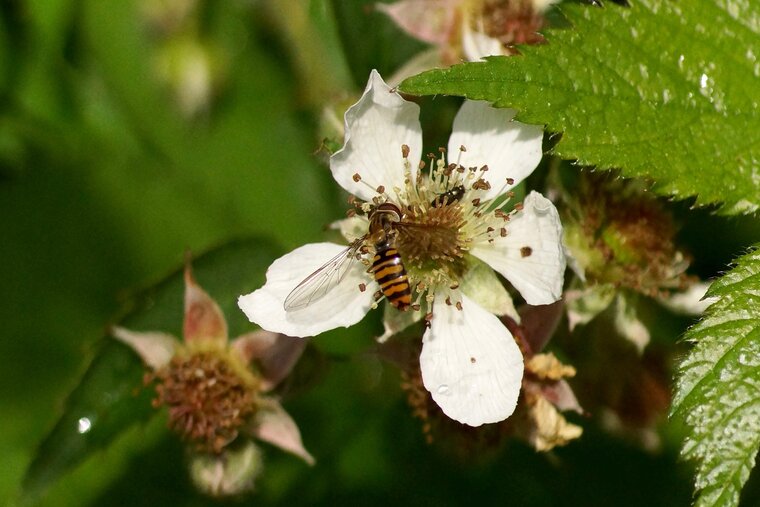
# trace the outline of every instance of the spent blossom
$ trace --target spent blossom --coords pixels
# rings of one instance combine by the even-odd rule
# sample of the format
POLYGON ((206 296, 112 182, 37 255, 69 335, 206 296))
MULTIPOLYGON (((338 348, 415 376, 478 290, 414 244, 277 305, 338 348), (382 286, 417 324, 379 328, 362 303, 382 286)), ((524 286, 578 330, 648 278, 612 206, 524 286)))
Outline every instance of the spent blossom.
POLYGON ((217 303, 196 283, 188 263, 184 276, 185 281, 183 342, 163 332, 138 332, 119 327, 112 328, 112 335, 135 350, 152 372, 147 377, 155 381, 156 397, 153 402, 156 407, 167 406, 169 426, 189 444, 194 458, 191 467, 194 478, 207 477, 211 482, 201 485, 204 490, 221 494, 240 493, 260 469, 259 452, 248 439, 238 437, 252 437, 273 444, 313 465, 314 459, 303 446, 297 425, 270 391, 286 377, 300 356, 305 344, 303 340, 263 330, 247 333, 229 342, 226 321, 217 303), (246 463, 244 468, 231 469, 229 463, 246 463), (242 470, 251 470, 248 483, 241 475, 242 470), (239 485, 238 489, 230 490, 231 484, 239 485))
MULTIPOLYGON (((461 60, 476 61, 487 56, 514 54, 513 44, 534 44, 542 42, 544 38, 537 32, 545 25, 544 14, 557 0, 401 0, 391 4, 378 4, 378 9, 388 15, 397 25, 411 36, 438 47, 437 56, 438 64, 454 64, 461 60)), ((418 57, 419 62, 423 64, 424 57, 418 57)))
POLYGON ((384 298, 397 307, 385 311, 386 336, 424 318, 426 325, 420 359, 423 384, 446 415, 471 427, 504 420, 515 410, 523 372, 523 358, 512 336, 497 316, 514 312, 511 299, 495 273, 503 275, 530 305, 550 304, 561 297, 565 259, 561 242, 562 229, 555 206, 535 191, 508 212, 501 209, 512 196, 510 189, 531 173, 541 159, 542 129, 513 121, 515 111, 493 108, 483 102, 465 101, 456 117, 447 149, 429 157, 429 169, 422 161, 422 138, 418 106, 396 94, 374 70, 362 98, 345 113, 345 145, 331 157, 330 166, 334 179, 353 196, 357 212, 337 225, 354 247, 330 243, 307 244, 276 260, 268 270, 265 286, 239 299, 239 305, 249 319, 267 330, 295 336, 309 336, 357 323, 384 298), (373 243, 377 215, 388 206, 396 209, 377 232, 385 243, 373 243), (299 306, 285 304, 296 287, 301 291, 299 306), (377 264, 380 256, 391 256, 395 267, 377 264))

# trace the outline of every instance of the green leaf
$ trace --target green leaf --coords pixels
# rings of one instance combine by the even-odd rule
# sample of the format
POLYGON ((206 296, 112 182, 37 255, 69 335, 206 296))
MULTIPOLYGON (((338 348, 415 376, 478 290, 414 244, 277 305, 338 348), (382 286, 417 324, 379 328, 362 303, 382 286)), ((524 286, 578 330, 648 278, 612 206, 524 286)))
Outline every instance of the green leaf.
MULTIPOLYGON (((104 448, 135 423, 147 421, 155 412, 150 403, 154 393, 143 386, 143 376, 146 370, 138 356, 130 349, 108 336, 104 336, 82 379, 69 396, 60 419, 41 444, 28 469, 23 482, 23 491, 27 499, 32 499, 43 493, 53 482, 94 453, 104 448)), ((237 307, 237 297, 263 284, 266 269, 279 253, 270 243, 259 239, 250 239, 229 244, 207 253, 193 262, 193 269, 196 280, 219 304, 226 316, 232 337, 250 330, 251 326, 237 307)), ((184 286, 181 268, 158 284, 141 292, 131 302, 132 308, 118 324, 129 329, 143 331, 158 330, 181 336, 184 286)))
POLYGON ((576 159, 579 164, 622 169, 623 176, 651 178, 658 193, 683 198, 695 196, 698 205, 722 203, 722 214, 750 213, 760 208, 760 127, 760 45, 760 2, 749 0, 705 0, 701 1, 633 0, 630 9, 607 2, 604 8, 569 4, 561 8, 574 28, 547 30, 547 45, 520 48, 523 56, 490 58, 487 62, 464 64, 441 70, 433 70, 405 80, 398 89, 410 94, 449 94, 490 101, 501 107, 514 107, 521 111, 518 118, 527 123, 545 124, 550 131, 564 133, 553 152, 564 159, 576 159))
POLYGON ((687 333, 686 339, 696 344, 681 365, 672 411, 673 415, 684 420, 690 432, 682 448, 682 456, 697 462, 696 486, 698 506, 729 506, 738 504, 741 489, 755 463, 755 457, 760 445, 760 250, 755 250, 738 260, 736 267, 712 285, 707 295, 719 298, 708 310, 704 319, 687 333))

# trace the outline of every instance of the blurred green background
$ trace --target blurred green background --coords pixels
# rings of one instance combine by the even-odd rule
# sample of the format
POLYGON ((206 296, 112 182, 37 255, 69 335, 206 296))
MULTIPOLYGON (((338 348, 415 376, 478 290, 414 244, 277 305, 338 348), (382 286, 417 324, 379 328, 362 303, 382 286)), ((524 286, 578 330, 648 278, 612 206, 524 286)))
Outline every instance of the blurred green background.
MULTIPOLYGON (((320 120, 323 106, 353 100, 373 67, 388 75, 423 46, 406 38, 367 2, 353 1, 47 0, 0 4, 0 320, 3 329, 0 345, 0 504, 19 501, 20 481, 40 442, 61 414, 65 397, 76 386, 107 324, 120 315, 134 290, 154 284, 179 267, 186 249, 199 253, 238 238, 260 236, 267 252, 281 252, 323 237, 324 226, 344 213, 343 197, 322 162, 320 120)), ((426 443, 419 424, 408 412, 396 370, 360 353, 380 326, 377 314, 357 328, 329 333, 315 343, 321 363, 309 389, 295 390, 284 404, 300 425, 306 446, 318 459, 314 469, 269 447, 256 495, 233 503, 257 505, 453 505, 479 503, 518 505, 688 505, 691 488, 689 467, 677 463, 678 430, 666 428, 663 448, 649 453, 630 440, 610 436, 598 429, 594 419, 574 418, 587 429, 581 440, 549 454, 538 454, 521 442, 510 441, 498 452, 459 454, 426 443)), ((188 481, 182 445, 164 430, 165 420, 156 417, 149 425, 137 426, 63 478, 33 504, 57 506, 104 505, 207 505, 215 502, 195 492, 188 481)), ((426 100, 425 121, 451 117, 453 102, 426 100)), ((250 291, 275 253, 251 275, 250 291)), ((725 250, 704 263, 725 262, 725 250)), ((234 315, 239 330, 246 331, 241 315, 234 315)), ((234 312, 234 298, 221 303, 234 312)))

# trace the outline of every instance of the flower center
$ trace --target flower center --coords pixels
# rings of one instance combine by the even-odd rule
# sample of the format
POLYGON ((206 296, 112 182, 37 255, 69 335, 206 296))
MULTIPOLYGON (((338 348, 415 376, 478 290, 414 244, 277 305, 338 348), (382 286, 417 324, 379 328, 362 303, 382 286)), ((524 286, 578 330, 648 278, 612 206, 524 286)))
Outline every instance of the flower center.
POLYGON ((217 351, 179 352, 167 366, 155 374, 157 398, 153 401, 154 406, 166 405, 169 413, 169 426, 186 440, 194 442, 201 451, 218 453, 237 437, 239 429, 254 413, 257 388, 257 381, 249 371, 242 370, 232 363, 232 359, 217 351))
POLYGON ((440 266, 453 266, 463 257, 466 247, 466 243, 460 235, 464 222, 462 207, 457 201, 446 205, 427 208, 416 206, 408 208, 404 218, 405 226, 397 228, 397 246, 402 255, 407 262, 420 268, 429 267, 431 261, 440 266))

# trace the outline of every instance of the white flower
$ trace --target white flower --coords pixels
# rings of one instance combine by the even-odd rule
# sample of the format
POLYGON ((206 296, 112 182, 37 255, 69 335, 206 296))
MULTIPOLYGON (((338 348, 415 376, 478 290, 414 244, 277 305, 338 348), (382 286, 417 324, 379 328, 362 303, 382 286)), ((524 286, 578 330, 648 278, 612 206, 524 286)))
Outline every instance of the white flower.
MULTIPOLYGON (((523 358, 511 334, 498 318, 514 307, 494 271, 506 277, 530 305, 550 304, 561 297, 565 264, 558 213, 551 202, 533 191, 510 214, 499 210, 511 196, 509 189, 529 175, 541 159, 542 129, 512 121, 515 111, 493 108, 482 102, 466 101, 455 119, 448 149, 450 160, 432 158, 429 171, 421 171, 422 139, 418 105, 401 99, 374 70, 362 98, 345 114, 345 145, 331 157, 331 171, 338 184, 363 201, 358 215, 339 225, 342 231, 368 231, 368 218, 380 204, 394 203, 401 212, 401 223, 394 222, 388 233, 405 266, 411 291, 412 311, 404 313, 391 307, 385 329, 398 330, 423 317, 428 321, 419 362, 425 386, 446 415, 471 426, 501 421, 513 413, 519 393, 523 371, 523 358)), ((358 322, 376 303, 375 297, 379 287, 367 270, 375 245, 365 239, 365 249, 356 251, 364 262, 354 262, 340 278, 336 275, 319 290, 327 295, 317 295, 304 307, 286 309, 283 302, 299 283, 331 259, 339 259, 346 246, 330 243, 307 244, 275 261, 269 269, 265 286, 239 299, 239 305, 249 319, 265 329, 295 336, 309 336, 358 322)))

